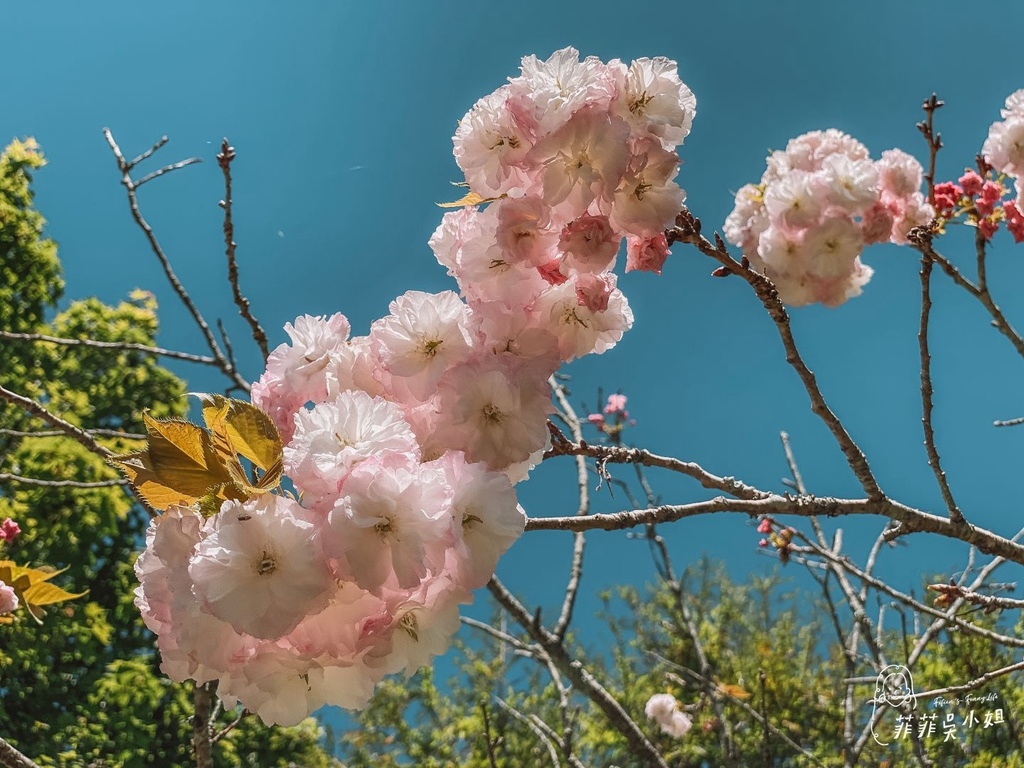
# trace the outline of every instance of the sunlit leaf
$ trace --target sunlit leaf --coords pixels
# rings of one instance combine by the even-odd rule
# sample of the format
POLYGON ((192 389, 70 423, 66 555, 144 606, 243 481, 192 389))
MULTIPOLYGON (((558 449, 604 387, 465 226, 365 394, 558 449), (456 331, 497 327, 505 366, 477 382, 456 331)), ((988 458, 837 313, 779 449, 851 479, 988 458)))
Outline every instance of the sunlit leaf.
POLYGON ((247 497, 268 492, 278 486, 283 470, 283 455, 282 442, 276 426, 266 413, 248 403, 213 394, 196 394, 203 404, 203 416, 210 433, 213 446, 218 458, 238 490, 247 497), (246 457, 257 468, 262 471, 262 475, 255 481, 247 477, 238 456, 246 457))
POLYGON ((26 605, 37 606, 49 605, 83 597, 88 592, 71 593, 49 582, 36 583, 22 594, 26 605))
POLYGON ((471 191, 458 200, 452 202, 438 203, 436 205, 442 208, 457 208, 478 205, 484 203, 493 202, 501 198, 485 198, 475 192, 471 191))
POLYGON ((749 698, 751 694, 741 687, 741 686, 733 684, 719 684, 719 688, 721 692, 733 698, 744 699, 749 698))
POLYGON ((225 499, 243 500, 271 491, 279 485, 283 470, 283 449, 279 432, 269 416, 251 404, 217 395, 197 394, 203 405, 203 416, 209 431, 181 419, 155 420, 146 415, 147 449, 112 457, 109 462, 120 469, 142 498, 157 510, 163 510, 174 504, 197 507, 207 515, 214 514, 225 499), (241 456, 250 461, 259 473, 257 478, 248 478, 241 462, 241 456))
POLYGON ((203 496, 230 483, 231 477, 218 459, 208 434, 199 427, 181 419, 155 420, 145 414, 144 419, 147 430, 147 449, 112 457, 107 461, 121 470, 138 493, 155 509, 162 510, 173 504, 191 505, 203 496))

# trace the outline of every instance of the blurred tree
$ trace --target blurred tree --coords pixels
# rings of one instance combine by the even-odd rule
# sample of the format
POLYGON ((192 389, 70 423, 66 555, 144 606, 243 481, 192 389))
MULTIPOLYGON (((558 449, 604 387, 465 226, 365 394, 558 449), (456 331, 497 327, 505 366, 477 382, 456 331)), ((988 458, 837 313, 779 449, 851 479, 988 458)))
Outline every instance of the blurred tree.
MULTIPOLYGON (((19 563, 48 564, 68 571, 57 579, 64 587, 90 590, 84 598, 53 608, 39 626, 22 612, 18 622, 0 628, 0 735, 44 766, 191 766, 191 687, 171 684, 159 673, 153 638, 134 607, 134 558, 143 541, 149 517, 120 484, 88 488, 46 485, 53 481, 99 482, 116 480, 116 474, 96 455, 19 409, 0 402, 0 518, 13 517, 24 531, 4 553, 19 563)), ((14 141, 0 156, 0 331, 153 346, 158 330, 156 301, 147 291, 134 291, 129 300, 111 307, 95 299, 76 301, 47 321, 64 291, 56 244, 43 236, 44 218, 34 209, 30 175, 45 163, 34 141, 14 141)), ((0 340, 0 386, 35 399, 54 414, 94 434, 102 444, 119 453, 141 445, 127 436, 143 431, 142 414, 146 406, 156 418, 186 413, 185 382, 161 366, 156 355, 136 350, 60 344, 7 336, 0 340)), ((215 760, 217 766, 328 766, 336 764, 319 746, 323 736, 312 718, 296 729, 267 729, 248 716, 216 743, 215 760)), ((213 725, 216 732, 231 723, 237 714, 223 711, 213 725)))
MULTIPOLYGON (((623 587, 605 597, 604 617, 615 639, 609 653, 577 654, 652 739, 672 768, 843 766, 843 700, 847 673, 824 600, 790 590, 779 573, 740 584, 730 581, 722 565, 703 560, 682 573, 679 593, 666 581, 645 588, 623 587), (672 693, 694 724, 683 738, 669 737, 644 715, 645 704, 653 693, 672 693), (767 739, 761 715, 766 715, 770 728, 767 739)), ((638 768, 644 764, 589 700, 568 690, 565 708, 558 689, 543 666, 489 634, 458 645, 453 656, 457 671, 441 689, 428 669, 405 681, 387 680, 342 747, 349 768, 388 768, 407 765, 491 768, 488 735, 496 767, 570 764, 559 746, 568 724, 572 730, 572 752, 582 765, 638 768)), ((856 764, 866 766, 928 765, 964 768, 1019 767, 1024 733, 1011 713, 1024 710, 1024 692, 1015 676, 1002 676, 974 692, 970 703, 964 694, 960 705, 919 701, 914 718, 937 714, 935 732, 920 739, 928 763, 917 762, 911 737, 894 738, 895 713, 890 711, 875 730, 884 745, 870 742, 856 764), (985 728, 984 714, 1001 709, 1005 723, 985 728), (948 714, 957 725, 956 737, 944 740, 942 724, 948 714), (963 726, 972 708, 978 721, 975 727, 963 726)), ((1018 661, 1011 651, 980 637, 948 631, 929 645, 915 668, 914 683, 917 693, 963 683, 1018 661)), ((891 659, 900 659, 906 638, 893 633, 882 639, 891 659)), ((871 681, 860 689, 863 706, 856 722, 871 716, 871 681)), ((517 636, 524 649, 531 647, 528 637, 517 636)), ((982 623, 995 628, 995 614, 982 623)))

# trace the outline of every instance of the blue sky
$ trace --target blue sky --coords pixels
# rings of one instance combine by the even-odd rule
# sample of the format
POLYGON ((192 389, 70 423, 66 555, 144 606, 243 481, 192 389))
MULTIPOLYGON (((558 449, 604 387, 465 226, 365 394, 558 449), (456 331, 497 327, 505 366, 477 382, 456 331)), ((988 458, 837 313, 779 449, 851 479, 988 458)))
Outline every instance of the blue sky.
MULTIPOLYGON (((282 326, 298 314, 346 313, 359 334, 403 291, 454 288, 426 245, 459 176, 450 149, 455 124, 473 102, 515 74, 521 56, 571 45, 604 59, 662 55, 674 58, 699 104, 679 180, 706 229, 719 227, 732 206, 732 191, 760 177, 767 152, 805 131, 836 126, 866 143, 874 156, 895 145, 925 160, 924 144, 915 128, 922 100, 935 90, 948 104, 937 116, 946 146, 939 159, 939 178, 956 178, 972 161, 1007 94, 1024 85, 1011 53, 1018 50, 1024 6, 1004 3, 982 29, 966 18, 962 2, 630 2, 471 4, 456 2, 329 3, 209 2, 71 4, 46 0, 33 4, 35 19, 2 43, 9 63, 0 139, 34 134, 51 162, 37 177, 38 204, 61 248, 70 299, 94 295, 114 303, 141 286, 160 298, 163 345, 201 352, 201 338, 173 297, 127 210, 115 165, 100 132, 108 125, 130 157, 166 133, 172 141, 157 157, 166 163, 196 154, 207 161, 145 186, 140 199, 181 277, 209 318, 224 317, 249 378, 260 375, 259 357, 229 299, 220 228, 221 181, 214 157, 222 135, 235 145, 235 216, 243 285, 274 345, 284 340, 282 326)), ((597 386, 629 395, 636 444, 777 490, 786 467, 777 434, 788 431, 812 492, 856 496, 860 490, 785 361, 773 326, 741 280, 713 280, 708 259, 677 246, 662 276, 629 274, 620 283, 635 310, 636 326, 613 351, 572 364, 574 400, 594 406, 597 386)), ((917 381, 918 264, 913 250, 884 246, 864 254, 876 274, 863 296, 836 310, 810 308, 794 311, 794 332, 830 403, 866 452, 885 491, 909 504, 938 511, 942 505, 922 449, 917 381)), ((1017 474, 1024 430, 994 430, 991 420, 1023 415, 1021 363, 981 309, 937 276, 935 330, 936 430, 952 486, 967 517, 1011 535, 1021 523, 1017 474)), ((774 561, 756 555, 756 532, 743 518, 692 519, 666 530, 678 567, 706 553, 726 560, 736 577, 772 569, 774 561)), ((566 573, 570 540, 564 533, 534 533, 523 538, 498 568, 511 587, 549 609, 556 605, 566 573)), ((619 581, 644 582, 654 577, 646 546, 621 534, 594 533, 591 537, 580 614, 589 629, 597 591, 619 581)), ((922 570, 951 572, 962 567, 963 548, 921 538, 885 554, 880 567, 906 589, 917 585, 922 570)), ((563 458, 541 468, 521 490, 522 504, 535 516, 574 510, 572 461, 563 458)), ((1016 288, 1020 251, 1000 232, 991 262, 999 302, 1024 326, 1024 305, 1016 288)), ((684 502, 705 497, 690 481, 656 474, 650 478, 665 501, 684 502)), ((851 555, 861 558, 877 523, 843 522, 851 555)), ((969 242, 960 231, 939 246, 969 267, 969 242)), ((179 368, 197 390, 222 386, 204 369, 179 368)), ((617 509, 623 499, 598 495, 598 509, 617 509)))

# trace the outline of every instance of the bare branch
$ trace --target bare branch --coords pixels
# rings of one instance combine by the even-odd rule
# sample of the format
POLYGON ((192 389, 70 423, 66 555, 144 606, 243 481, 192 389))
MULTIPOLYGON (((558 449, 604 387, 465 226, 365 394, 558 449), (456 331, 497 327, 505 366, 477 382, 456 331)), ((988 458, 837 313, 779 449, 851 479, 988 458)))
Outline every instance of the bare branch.
POLYGON ((935 250, 932 243, 933 235, 930 230, 921 227, 913 229, 908 235, 908 242, 924 256, 934 260, 953 281, 977 299, 986 309, 992 318, 992 325, 1010 341, 1019 355, 1024 357, 1024 340, 1008 321, 1002 311, 992 298, 987 286, 976 285, 967 278, 947 259, 935 250))
POLYGON ((106 458, 112 455, 112 451, 99 443, 86 431, 56 416, 48 411, 41 405, 32 399, 8 390, 0 385, 0 397, 15 405, 40 418, 58 429, 64 434, 74 439, 100 457, 106 458))
MULTIPOLYGON (((243 708, 234 720, 211 737, 211 744, 215 744, 222 739, 236 727, 240 724, 245 717, 251 714, 250 710, 243 708)), ((220 700, 218 700, 217 705, 221 704, 220 700)))
POLYGON ((701 235, 701 222, 684 207, 677 217, 675 227, 667 233, 670 242, 677 241, 690 243, 703 253, 719 262, 732 273, 740 275, 753 289, 775 324, 786 353, 786 360, 798 375, 810 400, 811 409, 830 430, 868 498, 872 500, 880 500, 884 497, 864 454, 826 403, 813 373, 802 359, 793 336, 788 313, 780 298, 774 285, 766 276, 755 271, 744 263, 738 262, 729 254, 720 238, 716 246, 701 235))
POLYGON ((0 763, 8 768, 40 768, 39 765, 16 749, 7 741, 0 737, 0 763))
POLYGON ((954 686, 917 693, 917 698, 933 698, 953 694, 965 693, 978 688, 993 680, 1014 672, 1024 670, 1024 660, 1005 667, 987 672, 979 677, 961 685, 954 686))
POLYGON ((169 260, 150 225, 142 215, 137 198, 137 185, 130 176, 136 162, 150 156, 164 144, 165 140, 158 141, 151 149, 129 164, 109 129, 105 128, 103 133, 115 157, 122 176, 122 183, 125 188, 132 216, 134 220, 143 233, 151 249, 158 259, 171 286, 190 314, 204 337, 218 368, 242 390, 249 391, 250 386, 224 355, 205 319, 178 278, 170 264, 169 260))
POLYGON ((544 455, 544 459, 565 455, 586 456, 601 462, 611 464, 624 464, 628 463, 660 468, 683 474, 698 480, 703 487, 746 499, 764 498, 771 495, 730 477, 720 477, 708 472, 695 463, 682 461, 678 459, 656 455, 645 450, 618 445, 608 445, 592 444, 580 440, 575 443, 567 441, 556 444, 544 455))
POLYGON ((0 339, 34 341, 69 346, 77 346, 124 351, 138 351, 150 354, 191 362, 210 365, 218 365, 217 361, 212 357, 165 349, 160 347, 127 342, 108 342, 89 339, 74 339, 54 337, 41 334, 17 333, 0 330, 0 339))
POLYGON ((987 530, 972 525, 957 526, 946 518, 927 513, 887 498, 876 500, 770 494, 758 499, 732 499, 720 496, 709 500, 681 505, 670 505, 578 517, 534 517, 527 520, 526 531, 551 530, 569 531, 586 530, 619 530, 651 524, 659 524, 710 513, 741 513, 753 517, 766 514, 801 516, 879 515, 898 522, 899 526, 886 531, 887 540, 914 532, 931 532, 977 546, 983 552, 997 555, 1024 565, 1024 547, 987 530))
POLYGON ((1024 417, 1018 417, 1013 419, 1007 420, 998 420, 993 422, 993 426, 1000 427, 1016 426, 1024 423, 1024 417))
MULTIPOLYGON (((574 533, 569 579, 566 587, 560 612, 553 631, 558 640, 563 640, 570 624, 582 576, 585 544, 585 534, 581 531, 574 533)), ((579 444, 583 442, 581 423, 575 410, 566 395, 565 389, 553 375, 549 380, 550 385, 574 440, 579 444)), ((578 499, 577 516, 585 516, 590 512, 589 482, 585 456, 576 455, 578 499)))
POLYGON ((134 187, 136 190, 143 185, 148 182, 163 175, 190 165, 201 163, 202 159, 198 157, 193 157, 165 166, 143 177, 139 180, 134 182, 134 187))
POLYGON ((461 623, 490 635, 496 639, 513 647, 522 652, 532 656, 536 653, 534 648, 524 643, 517 638, 496 628, 491 625, 466 616, 460 616, 461 623))
POLYGON ((250 326, 253 337, 260 350, 265 361, 269 355, 268 343, 266 333, 251 312, 249 300, 242 294, 239 284, 239 276, 236 258, 236 243, 234 239, 234 231, 232 213, 233 209, 231 163, 237 155, 226 138, 224 138, 217 159, 223 175, 225 184, 225 196, 221 203, 224 213, 223 228, 228 266, 228 275, 234 300, 240 314, 250 326))
POLYGON ((561 641, 542 626, 495 576, 488 584, 488 589, 497 600, 534 640, 546 650, 555 666, 569 679, 578 690, 602 710, 612 726, 622 734, 629 744, 633 755, 643 760, 646 764, 660 768, 668 768, 662 756, 618 702, 593 676, 580 662, 569 655, 561 641))
POLYGON ((490 722, 487 707, 485 702, 481 702, 480 706, 482 714, 484 731, 484 735, 489 763, 491 768, 498 768, 494 749, 497 739, 492 737, 490 731, 490 722))
POLYGON ((552 764, 553 768, 561 768, 561 763, 558 757, 558 751, 554 743, 543 730, 540 729, 534 721, 510 705, 503 699, 499 697, 494 697, 499 705, 515 718, 529 727, 530 729, 546 747, 552 764))
POLYGON ((112 487, 124 485, 128 485, 128 481, 124 479, 114 479, 98 481, 53 480, 28 477, 9 473, 0 473, 0 482, 14 482, 26 485, 55 488, 64 488, 91 489, 112 487))
MULTIPOLYGON (((951 523, 963 525, 966 521, 953 496, 945 473, 941 466, 932 423, 933 401, 933 389, 931 377, 931 359, 928 336, 930 315, 932 304, 930 292, 930 281, 933 263, 932 259, 926 255, 922 255, 920 275, 921 287, 921 311, 918 337, 920 360, 920 388, 922 407, 922 421, 925 445, 928 457, 928 463, 933 472, 948 510, 951 523)), ((929 111, 929 121, 933 115, 929 111)))
MULTIPOLYGON (((6 436, 28 438, 45 438, 61 436, 66 436, 66 432, 59 430, 47 430, 29 431, 0 428, 0 435, 6 436)), ((94 437, 120 438, 130 440, 143 440, 148 438, 145 434, 131 433, 113 429, 88 429, 83 431, 94 437)))

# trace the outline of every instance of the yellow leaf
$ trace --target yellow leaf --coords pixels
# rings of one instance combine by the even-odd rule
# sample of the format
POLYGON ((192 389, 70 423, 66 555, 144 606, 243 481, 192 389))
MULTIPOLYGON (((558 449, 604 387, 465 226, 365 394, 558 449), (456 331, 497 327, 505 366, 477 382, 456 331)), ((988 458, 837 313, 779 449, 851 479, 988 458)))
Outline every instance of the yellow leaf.
POLYGON ((162 510, 173 504, 191 505, 203 496, 230 483, 231 478, 220 462, 207 433, 199 427, 181 419, 156 420, 144 414, 148 440, 146 449, 112 457, 108 461, 122 472, 140 495, 155 509, 162 510))
POLYGON ((196 394, 203 404, 203 412, 208 428, 215 434, 222 429, 229 439, 234 451, 251 461, 256 467, 265 472, 272 470, 282 459, 282 443, 277 427, 266 413, 247 402, 225 398, 219 395, 196 394), (216 429, 213 422, 218 424, 216 429))
POLYGON ((108 461, 122 472, 142 498, 159 511, 173 505, 196 506, 207 515, 214 514, 225 499, 245 500, 253 496, 269 492, 278 486, 283 472, 283 448, 279 432, 269 416, 251 404, 217 395, 197 394, 203 405, 203 416, 209 431, 182 419, 155 420, 146 415, 147 449, 111 457, 108 461), (249 460, 261 473, 257 479, 247 477, 239 456, 249 460))
POLYGON ((719 684, 719 690, 723 693, 733 698, 744 699, 749 698, 751 694, 743 689, 741 686, 733 684, 719 684))
POLYGON ((276 426, 267 414, 249 403, 213 394, 196 394, 203 404, 203 416, 210 433, 213 446, 218 458, 238 490, 248 497, 268 492, 278 486, 283 472, 283 453, 282 442, 276 426), (251 461, 255 467, 262 471, 262 475, 254 482, 247 477, 238 458, 239 455, 251 461))
POLYGON ((435 204, 439 207, 446 208, 458 208, 482 204, 492 202, 501 198, 485 198, 475 192, 471 191, 457 201, 435 204))
POLYGON ((71 593, 51 583, 45 582, 35 584, 23 593, 23 597, 26 604, 33 606, 40 606, 53 604, 79 598, 87 594, 87 592, 77 593, 71 593))

